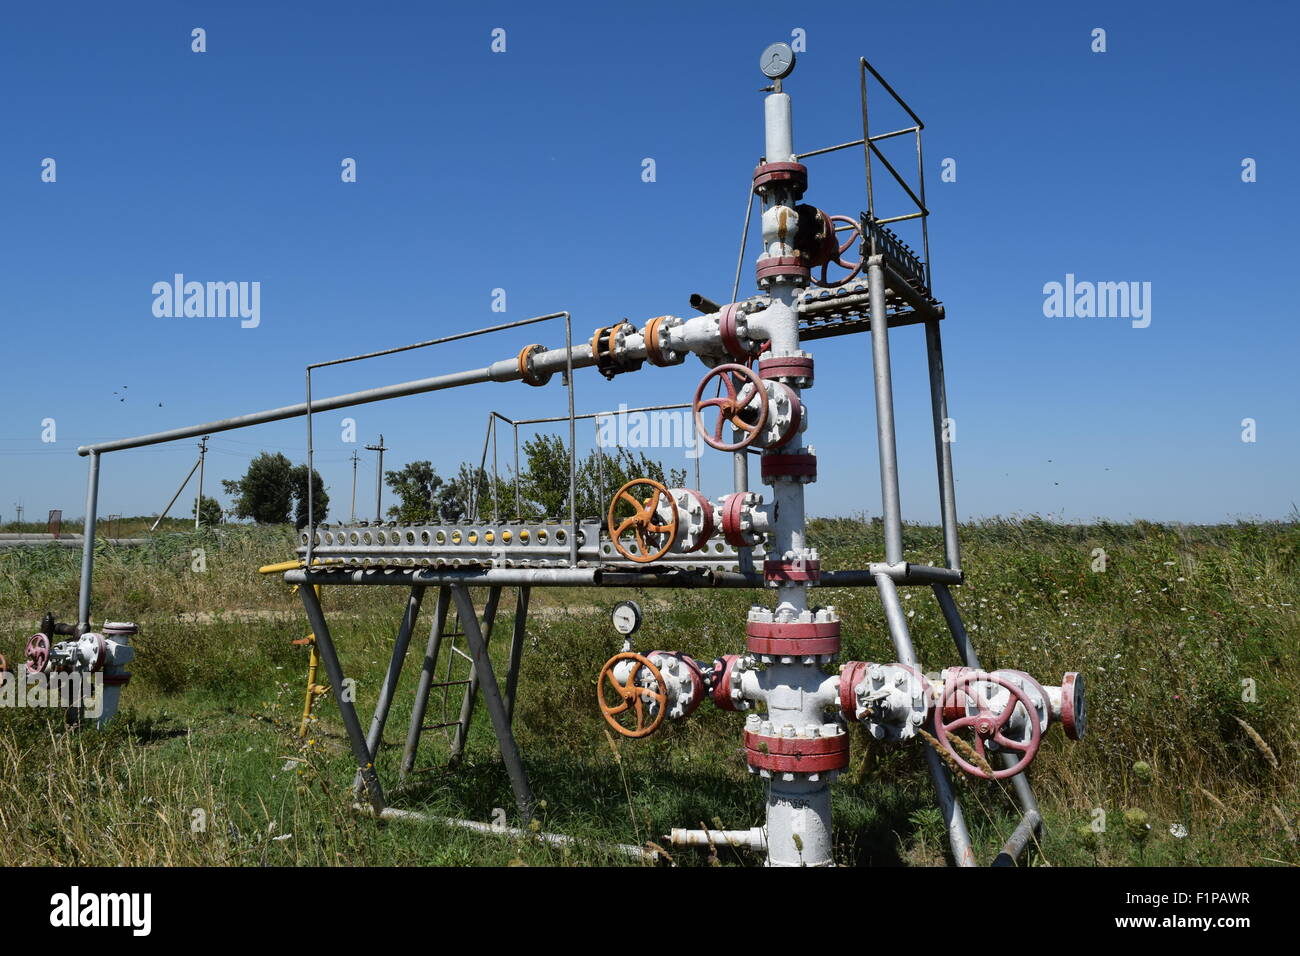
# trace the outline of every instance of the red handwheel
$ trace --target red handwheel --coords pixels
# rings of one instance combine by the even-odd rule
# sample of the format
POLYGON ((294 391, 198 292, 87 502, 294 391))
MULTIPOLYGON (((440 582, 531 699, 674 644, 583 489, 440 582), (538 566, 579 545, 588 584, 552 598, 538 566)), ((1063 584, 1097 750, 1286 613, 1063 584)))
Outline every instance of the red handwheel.
POLYGON ((853 217, 838 215, 828 217, 833 231, 836 221, 850 225, 849 238, 841 245, 836 237, 832 241, 835 251, 827 260, 821 263, 820 278, 814 280, 816 285, 826 288, 835 288, 845 284, 857 276, 863 268, 863 261, 849 262, 844 261, 843 256, 855 243, 861 241, 861 226, 853 217), (829 281, 826 273, 831 262, 848 271, 847 275, 837 281, 829 281))
POLYGON ((49 638, 43 633, 34 634, 28 641, 25 650, 27 659, 26 664, 26 671, 33 674, 42 672, 49 660, 50 648, 49 638))
POLYGON ((722 451, 738 451, 752 445, 762 433, 767 423, 769 402, 765 384, 756 372, 740 364, 729 363, 716 366, 700 382, 693 401, 693 413, 698 435, 712 448, 722 451), (721 380, 724 394, 711 399, 704 399, 704 392, 715 377, 721 380), (705 426, 701 412, 707 408, 717 408, 720 413, 712 430, 705 426), (742 432, 743 436, 739 442, 728 442, 723 439, 723 432, 728 424, 742 432), (748 419, 742 415, 746 412, 750 413, 748 419), (757 396, 757 407, 753 407, 757 396))
POLYGON ((1041 741, 1041 732, 1036 709, 1027 694, 1004 677, 979 671, 969 670, 950 677, 944 686, 939 704, 935 709, 934 722, 936 737, 949 754, 966 773, 985 779, 1005 779, 1021 773, 1034 759, 1041 741), (965 760, 953 745, 949 736, 969 728, 974 734, 974 748, 986 764, 992 766, 985 744, 992 741, 1002 751, 1020 753, 1019 759, 1011 766, 990 772, 965 760), (1004 732, 1019 704, 1023 706, 1029 729, 1029 739, 1022 741, 1007 737, 1004 732), (985 689, 989 684, 1004 688, 1010 696, 999 714, 994 712, 985 689), (977 709, 975 714, 967 713, 967 703, 974 703, 977 709), (950 716, 959 711, 962 716, 950 716))

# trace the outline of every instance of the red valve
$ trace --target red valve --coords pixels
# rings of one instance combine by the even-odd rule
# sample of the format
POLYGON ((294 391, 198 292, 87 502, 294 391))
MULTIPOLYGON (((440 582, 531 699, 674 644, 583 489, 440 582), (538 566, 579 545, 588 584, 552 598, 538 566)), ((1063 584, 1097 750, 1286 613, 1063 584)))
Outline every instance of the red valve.
POLYGON ((1029 696, 1006 677, 968 669, 953 675, 946 681, 939 704, 935 709, 934 723, 937 739, 965 772, 984 779, 1006 779, 1022 772, 1035 757, 1041 740, 1038 714, 1029 696), (969 762, 960 755, 949 739, 949 735, 968 728, 975 732, 974 748, 986 765, 990 762, 985 743, 992 742, 1001 750, 1018 752, 1022 756, 1011 766, 990 772, 969 762), (1026 742, 1008 738, 1003 732, 1019 705, 1023 707, 1029 727, 1029 737, 1026 742), (1004 688, 1010 696, 999 714, 992 710, 986 689, 990 684, 1004 688), (973 714, 966 713, 968 703, 974 703, 978 710, 973 714))
POLYGON ((844 261, 843 256, 855 243, 861 241, 861 226, 854 218, 846 216, 829 216, 831 235, 835 236, 833 223, 839 222, 846 223, 851 226, 849 239, 840 245, 837 239, 832 239, 830 245, 834 250, 833 254, 829 254, 826 261, 821 262, 820 278, 813 278, 814 283, 820 287, 831 288, 842 286, 857 276, 863 268, 863 261, 849 262, 844 261), (847 275, 836 281, 829 281, 827 274, 828 267, 832 262, 844 269, 849 270, 847 275))
POLYGON ((767 425, 769 399, 764 383, 758 374, 742 365, 729 363, 717 366, 704 376, 697 388, 693 404, 694 419, 698 434, 710 447, 722 451, 739 451, 754 443, 767 425), (702 396, 714 377, 719 377, 726 394, 707 400, 702 396), (719 408, 719 416, 711 434, 704 424, 701 411, 709 407, 719 408), (743 438, 737 442, 725 442, 722 433, 728 423, 743 433, 743 438), (756 419, 750 422, 742 414, 755 410, 750 408, 756 395, 759 400, 756 419))
POLYGON ((630 738, 642 738, 656 731, 664 720, 666 709, 665 683, 661 673, 650 659, 634 652, 626 651, 612 656, 602 668, 598 678, 597 696, 603 718, 617 733, 630 738), (621 683, 614 674, 615 666, 622 661, 631 661, 632 665, 621 683), (653 687, 643 687, 636 682, 644 668, 654 680, 653 687), (646 701, 652 701, 657 704, 653 718, 647 718, 646 701), (632 726, 625 725, 619 718, 633 718, 635 722, 632 726), (611 703, 609 695, 611 688, 618 698, 611 703))
POLYGON ((607 524, 612 543, 618 552, 626 558, 637 563, 648 563, 663 557, 671 548, 677 539, 679 516, 676 502, 665 486, 651 479, 641 478, 626 482, 616 493, 610 503, 607 524), (656 524, 655 519, 661 498, 667 501, 669 517, 668 524, 656 524), (639 550, 634 554, 624 546, 621 539, 629 530, 633 533, 639 550), (639 486, 649 486, 651 495, 640 501, 631 491, 639 486), (617 516, 619 504, 632 506, 632 514, 620 520, 617 516), (648 534, 662 540, 662 545, 651 545, 648 534))
POLYGON ((33 674, 42 672, 49 660, 50 648, 49 638, 43 633, 34 634, 28 641, 25 650, 27 659, 26 664, 26 671, 33 674))

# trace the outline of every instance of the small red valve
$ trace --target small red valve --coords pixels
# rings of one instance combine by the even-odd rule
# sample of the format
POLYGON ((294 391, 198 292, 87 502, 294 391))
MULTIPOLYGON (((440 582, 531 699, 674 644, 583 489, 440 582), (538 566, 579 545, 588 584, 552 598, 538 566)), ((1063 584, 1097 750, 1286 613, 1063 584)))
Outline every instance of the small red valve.
POLYGON ((39 633, 32 636, 28 641, 25 648, 26 658, 26 671, 33 674, 42 672, 48 662, 50 653, 50 639, 43 633, 39 633))
POLYGON ((945 682, 939 704, 935 709, 934 722, 936 737, 949 754, 966 773, 985 779, 1006 779, 1022 772, 1034 759, 1041 741, 1041 731, 1035 707, 1027 693, 1013 684, 1008 676, 961 668, 945 682), (1020 753, 1019 759, 1009 767, 991 771, 966 760, 954 746, 950 737, 967 728, 974 733, 974 748, 986 766, 990 766, 986 744, 993 743, 1000 751, 1020 753), (1022 725, 1026 730, 1026 739, 1016 739, 1005 734, 1013 715, 1022 707, 1024 715, 1022 725), (996 686, 1005 689, 1009 696, 1000 710, 994 710, 991 701, 996 686))

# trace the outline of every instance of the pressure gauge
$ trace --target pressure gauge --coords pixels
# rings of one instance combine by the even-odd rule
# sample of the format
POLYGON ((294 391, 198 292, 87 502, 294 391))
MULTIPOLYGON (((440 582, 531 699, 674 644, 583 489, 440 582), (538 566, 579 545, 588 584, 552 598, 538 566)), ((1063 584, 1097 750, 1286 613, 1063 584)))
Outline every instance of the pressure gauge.
POLYGON ((763 73, 769 78, 775 80, 783 78, 791 73, 795 65, 795 55, 788 43, 778 42, 767 47, 762 54, 760 64, 763 73))
POLYGON ((612 622, 615 629, 619 634, 628 637, 638 630, 642 623, 643 617, 641 609, 636 602, 629 600, 617 602, 612 611, 612 622))

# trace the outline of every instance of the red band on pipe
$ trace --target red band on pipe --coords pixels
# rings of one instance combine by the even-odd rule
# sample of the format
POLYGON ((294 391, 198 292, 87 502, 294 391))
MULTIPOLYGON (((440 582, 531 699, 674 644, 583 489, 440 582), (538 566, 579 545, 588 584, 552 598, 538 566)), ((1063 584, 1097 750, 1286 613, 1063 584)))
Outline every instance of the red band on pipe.
POLYGON ((764 454, 761 459, 761 473, 763 480, 773 477, 810 477, 815 479, 817 474, 817 455, 806 453, 791 453, 789 454, 764 454))
POLYGON ((818 581, 820 577, 820 560, 811 560, 802 562, 773 560, 764 560, 764 576, 767 581, 818 581))
POLYGON ((783 377, 800 377, 810 379, 814 378, 814 363, 812 357, 802 356, 787 356, 760 360, 759 365, 760 375, 765 379, 771 379, 783 377))

